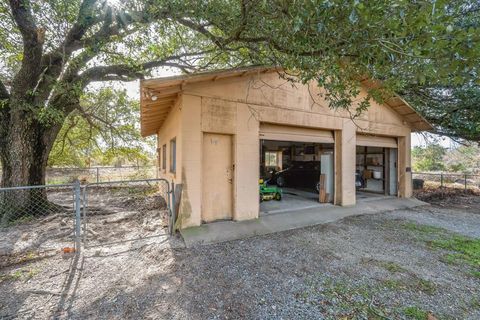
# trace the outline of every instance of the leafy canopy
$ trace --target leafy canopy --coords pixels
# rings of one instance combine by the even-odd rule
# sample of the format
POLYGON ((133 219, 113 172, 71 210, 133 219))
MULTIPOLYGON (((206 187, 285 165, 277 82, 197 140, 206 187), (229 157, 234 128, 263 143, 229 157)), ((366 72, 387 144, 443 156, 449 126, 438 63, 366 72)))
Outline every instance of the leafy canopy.
MULTIPOLYGON (((478 64, 480 60, 479 3, 475 1, 409 1, 405 0, 365 1, 334 0, 266 1, 191 1, 175 0, 169 3, 178 12, 192 12, 193 16, 187 22, 193 21, 198 32, 223 47, 230 47, 234 44, 245 46, 244 50, 253 61, 281 66, 300 78, 302 82, 313 80, 325 88, 332 107, 348 108, 353 104, 362 80, 369 78, 382 81, 383 88, 370 89, 368 99, 381 100, 396 91, 400 91, 408 86, 437 85, 459 85, 478 81, 478 64)), ((367 100, 357 105, 359 112, 368 107, 367 100)))
POLYGON ((119 162, 127 162, 135 164, 145 164, 151 159, 154 148, 154 139, 143 140, 140 135, 139 122, 139 103, 129 98, 125 90, 116 90, 106 87, 96 91, 88 92, 83 95, 80 102, 81 109, 77 109, 68 116, 56 140, 49 158, 49 166, 69 166, 84 167, 92 165, 113 165, 119 162))

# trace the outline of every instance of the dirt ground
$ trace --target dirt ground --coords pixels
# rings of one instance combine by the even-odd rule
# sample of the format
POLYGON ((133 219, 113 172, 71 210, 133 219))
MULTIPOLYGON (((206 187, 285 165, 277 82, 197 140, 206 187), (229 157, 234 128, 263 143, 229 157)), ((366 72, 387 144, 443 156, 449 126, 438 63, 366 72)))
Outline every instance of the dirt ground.
POLYGON ((77 256, 64 255, 55 249, 39 255, 34 253, 9 261, 4 260, 0 272, 0 319, 44 319, 48 318, 69 319, 367 319, 426 319, 429 315, 439 319, 480 319, 480 265, 468 263, 461 259, 450 259, 457 256, 453 249, 440 246, 454 238, 472 242, 473 256, 478 258, 478 240, 480 236, 480 197, 474 195, 450 194, 446 197, 416 194, 419 198, 429 196, 434 205, 407 210, 401 210, 349 218, 333 223, 242 240, 185 250, 181 239, 158 235, 140 240, 90 247, 77 256))

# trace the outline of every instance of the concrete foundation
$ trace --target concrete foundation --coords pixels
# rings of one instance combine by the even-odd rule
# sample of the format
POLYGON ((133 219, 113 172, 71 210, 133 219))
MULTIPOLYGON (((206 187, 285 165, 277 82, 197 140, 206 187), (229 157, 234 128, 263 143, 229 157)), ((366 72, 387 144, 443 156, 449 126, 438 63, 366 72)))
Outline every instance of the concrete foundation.
POLYGON ((414 198, 404 199, 392 197, 379 196, 381 197, 368 197, 365 199, 359 199, 355 206, 347 207, 331 206, 319 208, 313 208, 276 214, 262 215, 257 219, 239 222, 229 221, 221 221, 181 230, 180 232, 184 240, 187 247, 191 247, 240 239, 310 226, 332 222, 351 216, 367 214, 374 214, 394 210, 411 208, 428 204, 414 198))

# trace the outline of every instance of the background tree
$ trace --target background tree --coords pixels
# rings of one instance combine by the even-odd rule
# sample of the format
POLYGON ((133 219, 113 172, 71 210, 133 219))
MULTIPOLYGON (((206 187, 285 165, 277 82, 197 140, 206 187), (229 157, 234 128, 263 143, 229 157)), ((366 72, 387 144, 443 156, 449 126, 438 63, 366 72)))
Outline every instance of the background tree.
POLYGON ((447 153, 444 159, 448 170, 454 172, 460 172, 474 174, 480 174, 480 146, 471 144, 473 145, 460 145, 447 153))
POLYGON ((447 149, 438 144, 431 144, 425 147, 416 146, 412 150, 412 158, 413 166, 414 170, 419 172, 426 171, 444 171, 446 168, 444 160, 445 154, 446 156, 447 149))
POLYGON ((1 115, 0 130, 0 158, 3 169, 2 186, 44 184, 45 168, 55 140, 69 115, 78 109, 81 94, 90 83, 97 81, 127 81, 143 77, 153 70, 164 67, 176 67, 185 72, 211 68, 252 64, 279 65, 287 70, 289 80, 305 82, 313 80, 326 89, 325 95, 333 108, 354 108, 354 116, 367 108, 371 98, 380 102, 394 93, 413 85, 447 86, 453 82, 458 86, 477 81, 479 57, 478 2, 463 0, 451 2, 444 0, 414 2, 401 0, 389 0, 364 2, 343 0, 315 1, 272 0, 268 1, 238 0, 151 0, 147 1, 79 0, 11 0, 0 2, 0 51, 1 61, 0 86, 1 115), (358 101, 359 85, 366 79, 380 80, 383 86, 370 88, 366 99, 358 101))
POLYGON ((78 108, 68 115, 58 135, 51 152, 48 163, 49 166, 64 166, 87 167, 93 165, 112 165, 124 161, 138 165, 144 165, 150 162, 154 155, 154 139, 143 140, 140 135, 139 102, 130 99, 125 90, 116 90, 105 87, 98 90, 87 92, 81 96, 78 108))

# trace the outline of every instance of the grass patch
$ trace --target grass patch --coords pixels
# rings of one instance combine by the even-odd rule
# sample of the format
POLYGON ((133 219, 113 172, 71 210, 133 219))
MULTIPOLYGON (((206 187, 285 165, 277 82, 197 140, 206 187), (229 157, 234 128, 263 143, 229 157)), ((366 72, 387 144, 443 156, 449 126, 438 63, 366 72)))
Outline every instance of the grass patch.
POLYGON ((352 285, 343 281, 335 281, 331 280, 321 281, 317 281, 314 277, 306 282, 308 288, 304 291, 297 293, 296 298, 303 303, 317 306, 320 310, 330 312, 331 306, 335 306, 336 311, 334 317, 341 319, 346 318, 351 319, 356 318, 377 320, 386 318, 387 313, 383 305, 376 302, 373 298, 377 288, 366 285, 352 285))
POLYGON ((475 271, 477 270, 473 271, 470 273, 473 277, 480 279, 480 271, 475 271))
POLYGON ((411 222, 404 224, 405 229, 412 231, 414 231, 425 234, 435 234, 447 232, 447 230, 439 227, 437 227, 426 225, 418 224, 411 222))
POLYGON ((21 281, 19 280, 25 281, 33 277, 34 276, 40 272, 36 269, 31 268, 27 269, 20 269, 8 274, 0 274, 0 283, 4 282, 5 281, 21 281))
POLYGON ((394 290, 409 290, 413 292, 417 291, 421 291, 427 294, 432 295, 436 292, 436 285, 431 281, 419 278, 415 275, 413 278, 405 279, 390 279, 383 281, 383 286, 389 289, 394 290))
POLYGON ((420 225, 415 223, 411 222, 404 224, 405 229, 415 232, 420 235, 420 239, 428 244, 430 248, 448 251, 439 260, 447 264, 451 264, 464 265, 474 269, 468 272, 470 275, 476 278, 480 278, 480 239, 471 238, 464 236, 452 233, 444 229, 436 227, 424 225, 420 225))
POLYGON ((378 264, 380 264, 380 266, 392 273, 403 272, 407 271, 406 270, 398 264, 394 262, 390 261, 382 261, 378 264))
POLYGON ((403 290, 408 288, 408 287, 404 281, 393 279, 388 279, 383 282, 384 286, 390 289, 397 290, 403 290))
POLYGON ((426 320, 428 316, 428 312, 423 310, 418 307, 414 306, 410 306, 403 309, 403 313, 408 317, 411 319, 420 320, 426 320))
POLYGON ((474 309, 480 309, 480 299, 476 298, 473 298, 470 302, 470 307, 474 309))
POLYGON ((417 281, 415 281, 415 285, 417 289, 421 291, 430 295, 432 295, 435 293, 436 289, 436 285, 432 282, 428 280, 422 279, 417 279, 417 281))
POLYGON ((465 263, 475 267, 480 267, 480 239, 474 239, 461 236, 454 236, 453 238, 447 239, 434 240, 430 242, 431 246, 442 249, 447 250, 453 252, 445 255, 445 260, 451 263, 465 263))

